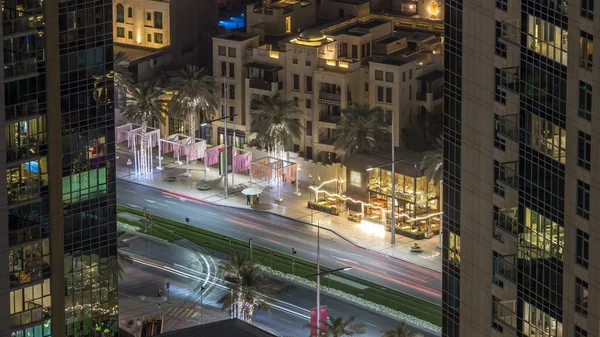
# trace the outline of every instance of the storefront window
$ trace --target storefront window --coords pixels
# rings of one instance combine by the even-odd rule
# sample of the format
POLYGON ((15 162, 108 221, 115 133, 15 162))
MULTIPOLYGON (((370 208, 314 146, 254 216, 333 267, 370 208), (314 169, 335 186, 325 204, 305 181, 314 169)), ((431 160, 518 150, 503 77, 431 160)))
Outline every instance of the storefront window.
MULTIPOLYGON (((435 185, 424 176, 420 177, 413 177, 396 173, 395 180, 396 210, 398 214, 406 214, 413 218, 438 212, 439 208, 438 202, 439 198, 438 196, 439 190, 435 185)), ((391 208, 392 186, 391 182, 392 178, 390 171, 379 168, 375 168, 369 172, 369 182, 368 189, 370 198, 369 203, 390 210, 391 208)), ((371 213, 380 213, 374 208, 371 213)), ((404 216, 400 221, 407 219, 404 216)))
POLYGON ((520 234, 525 244, 529 245, 533 249, 527 249, 524 258, 538 259, 555 258, 562 260, 563 249, 564 245, 564 228, 556 223, 532 210, 525 208, 525 228, 524 233, 520 234))
POLYGON ((41 116, 37 118, 13 123, 5 125, 7 154, 7 161, 12 161, 19 160, 39 155, 39 146, 46 144, 47 139, 46 126, 46 116, 41 116))
POLYGON ((523 335, 535 337, 533 336, 556 337, 562 337, 563 335, 562 323, 558 322, 547 314, 526 302, 524 302, 523 319, 523 335))
POLYGON ((42 157, 42 158, 23 163, 17 166, 7 168, 7 188, 8 200, 10 204, 18 203, 38 198, 40 197, 40 190, 42 186, 47 186, 48 181, 47 174, 47 157, 42 157))

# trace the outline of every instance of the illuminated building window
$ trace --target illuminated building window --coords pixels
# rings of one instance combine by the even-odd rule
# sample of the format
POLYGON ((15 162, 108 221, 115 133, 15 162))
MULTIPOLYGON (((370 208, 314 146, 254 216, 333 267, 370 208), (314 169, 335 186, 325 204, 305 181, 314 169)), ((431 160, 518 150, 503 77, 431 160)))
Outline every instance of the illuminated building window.
POLYGON ((41 116, 37 118, 13 123, 5 125, 7 156, 7 161, 19 160, 39 155, 39 150, 40 146, 46 144, 47 139, 46 126, 46 116, 41 116))
POLYGON ((522 331, 525 336, 563 336, 563 327, 562 323, 553 318, 541 310, 526 302, 523 302, 523 327, 522 331))
POLYGON ((588 311, 588 282, 584 281, 579 278, 576 278, 575 287, 575 311, 579 313, 584 316, 587 316, 588 311))
POLYGON ((7 191, 9 203, 17 203, 38 198, 40 197, 40 188, 48 185, 47 168, 47 157, 42 157, 42 158, 23 163, 17 166, 7 168, 6 172, 7 176, 7 191))
POLYGON ((527 208, 525 210, 525 225, 524 231, 520 236, 525 247, 526 254, 525 258, 538 259, 556 258, 562 261, 564 242, 564 228, 556 223, 536 212, 527 208), (531 247, 533 249, 527 249, 527 246, 531 247))
POLYGON ((40 242, 11 249, 9 253, 9 264, 10 280, 11 286, 17 286, 33 282, 41 281, 43 278, 43 270, 44 266, 49 267, 50 260, 49 259, 50 249, 48 239, 45 239, 40 242))
POLYGON ((278 51, 276 51, 270 50, 269 52, 269 56, 270 58, 279 59, 280 55, 278 51))
POLYGON ((122 23, 124 23, 124 6, 121 4, 117 4, 116 7, 117 14, 117 18, 116 21, 122 23))
POLYGON ((43 283, 15 290, 10 292, 10 302, 9 300, 11 319, 11 327, 16 327, 45 319, 50 318, 51 297, 50 294, 50 280, 46 279, 43 283))
POLYGON ((460 236, 452 232, 449 233, 449 239, 448 250, 449 258, 448 256, 449 261, 454 263, 456 264, 460 264, 461 260, 460 255, 460 236))
POLYGON ((163 34, 159 33, 154 33, 154 37, 155 43, 159 44, 163 44, 163 34))
POLYGON ((531 115, 531 121, 529 124, 528 129, 531 135, 527 135, 529 145, 534 149, 562 163, 565 163, 566 157, 566 144, 567 138, 565 129, 562 128, 536 115, 531 115))
POLYGON ((70 175, 62 178, 63 198, 63 203, 66 204, 74 203, 89 199, 106 193, 106 168, 101 168, 88 170, 89 165, 86 164, 81 166, 78 170, 83 172, 70 175))

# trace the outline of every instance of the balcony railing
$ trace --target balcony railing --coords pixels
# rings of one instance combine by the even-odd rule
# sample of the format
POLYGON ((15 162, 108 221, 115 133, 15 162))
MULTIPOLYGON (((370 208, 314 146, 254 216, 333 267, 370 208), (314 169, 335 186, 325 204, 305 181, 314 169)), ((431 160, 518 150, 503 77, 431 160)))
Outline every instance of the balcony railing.
POLYGON ((322 99, 332 101, 341 102, 341 94, 338 94, 320 91, 319 94, 319 98, 322 99))
MULTIPOLYGON (((493 317, 503 323, 510 327, 515 328, 517 327, 517 315, 514 309, 509 306, 510 303, 505 303, 495 300, 493 303, 493 317)), ((514 301, 513 304, 514 306, 514 301)))
POLYGON ((518 94, 521 93, 520 69, 520 67, 509 67, 501 69, 500 86, 505 88, 518 94))
POLYGON ((329 145, 333 145, 335 141, 335 138, 326 136, 327 135, 320 135, 319 138, 319 143, 322 144, 329 145))
POLYGON ((513 212, 510 208, 505 210, 500 210, 497 214, 497 219, 495 222, 496 227, 516 237, 519 234, 518 219, 509 213, 513 212))
POLYGON ((6 119, 9 120, 13 119, 18 118, 26 117, 38 114, 39 108, 40 108, 38 102, 35 100, 31 100, 29 101, 23 102, 13 105, 5 107, 6 119))
POLYGON ((517 169, 518 162, 513 162, 500 163, 498 180, 518 190, 519 175, 517 169))
POLYGON ((497 132, 503 135, 516 141, 520 140, 519 139, 519 134, 518 115, 507 115, 509 116, 504 116, 497 118, 496 123, 496 128, 497 132))
POLYGON ((321 112, 319 116, 319 121, 323 122, 332 123, 336 123, 340 121, 341 117, 341 115, 339 114, 333 114, 322 112, 321 112))
POLYGON ((26 11, 22 11, 5 7, 2 12, 3 20, 3 32, 5 36, 8 35, 30 30, 43 28, 44 24, 43 16, 43 8, 29 9, 26 11))
POLYGON ((521 42, 521 24, 520 20, 516 20, 512 21, 503 21, 501 27, 501 33, 500 37, 507 42, 520 46, 521 42))
POLYGON ((15 62, 4 64, 4 74, 5 78, 8 78, 16 76, 23 75, 37 71, 38 64, 38 60, 34 58, 27 59, 15 62))
POLYGON ((262 79, 256 78, 250 78, 249 81, 249 87, 255 89, 263 90, 268 91, 272 91, 273 87, 273 83, 277 83, 277 90, 281 90, 283 87, 283 82, 271 81, 266 81, 262 79))
POLYGON ((516 257, 514 254, 512 255, 499 256, 497 259, 498 263, 498 268, 495 273, 510 281, 516 283, 517 279, 516 257))
POLYGON ((433 101, 443 98, 443 92, 441 91, 436 91, 432 92, 417 92, 415 96, 416 101, 426 102, 430 100, 433 101))

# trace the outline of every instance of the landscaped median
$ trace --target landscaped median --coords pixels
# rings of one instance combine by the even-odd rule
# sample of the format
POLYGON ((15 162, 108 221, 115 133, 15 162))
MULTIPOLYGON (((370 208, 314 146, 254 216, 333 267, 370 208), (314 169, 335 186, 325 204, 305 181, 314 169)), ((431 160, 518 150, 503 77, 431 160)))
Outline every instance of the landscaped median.
MULTIPOLYGON (((429 329, 438 330, 441 325, 442 315, 440 306, 431 303, 406 294, 401 293, 341 272, 333 274, 334 278, 322 282, 330 288, 349 295, 355 299, 359 298, 372 303, 415 318, 424 321, 429 329)), ((170 242, 185 238, 197 244, 229 255, 234 252, 249 252, 248 242, 222 235, 183 223, 153 215, 151 228, 147 229, 143 219, 143 212, 135 209, 118 206, 118 221, 122 227, 130 228, 158 238, 170 242), (128 214, 137 215, 139 220, 134 220, 128 214)), ((302 259, 296 258, 292 268, 293 256, 254 244, 253 243, 252 257, 254 261, 283 274, 294 275, 301 279, 308 275, 314 274, 316 270, 316 264, 302 259)), ((331 269, 321 266, 322 272, 331 269)), ((410 317, 405 319, 410 322, 410 317)), ((417 322, 412 323, 422 325, 417 322)))

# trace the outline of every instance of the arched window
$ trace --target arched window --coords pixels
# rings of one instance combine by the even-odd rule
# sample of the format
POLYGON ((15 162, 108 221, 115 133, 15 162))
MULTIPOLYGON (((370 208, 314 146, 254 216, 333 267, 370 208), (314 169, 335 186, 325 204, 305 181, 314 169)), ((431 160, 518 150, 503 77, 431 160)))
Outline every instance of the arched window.
POLYGON ((128 18, 133 18, 133 11, 132 7, 129 7, 128 10, 128 18))
POLYGON ((123 23, 124 21, 124 6, 121 4, 117 4, 116 8, 117 10, 117 22, 119 22, 123 23))

